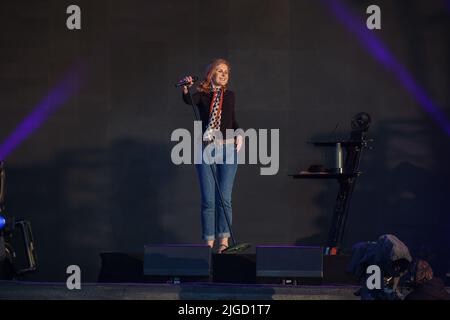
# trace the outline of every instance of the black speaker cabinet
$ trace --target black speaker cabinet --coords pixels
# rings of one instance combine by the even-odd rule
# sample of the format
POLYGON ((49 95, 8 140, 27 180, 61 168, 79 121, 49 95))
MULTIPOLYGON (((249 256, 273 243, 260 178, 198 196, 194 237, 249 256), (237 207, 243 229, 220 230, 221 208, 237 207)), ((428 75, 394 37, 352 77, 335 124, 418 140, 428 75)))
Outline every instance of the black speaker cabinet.
POLYGON ((256 277, 267 279, 273 278, 282 279, 315 279, 315 280, 323 278, 323 251, 322 247, 288 246, 256 246, 256 277))
POLYGON ((216 283, 226 283, 249 284, 256 284, 256 272, 255 267, 256 259, 255 254, 236 254, 216 254, 212 255, 212 281, 216 283))
POLYGON ((211 248, 207 245, 146 245, 144 248, 144 275, 149 276, 189 277, 210 277, 211 271, 211 248))

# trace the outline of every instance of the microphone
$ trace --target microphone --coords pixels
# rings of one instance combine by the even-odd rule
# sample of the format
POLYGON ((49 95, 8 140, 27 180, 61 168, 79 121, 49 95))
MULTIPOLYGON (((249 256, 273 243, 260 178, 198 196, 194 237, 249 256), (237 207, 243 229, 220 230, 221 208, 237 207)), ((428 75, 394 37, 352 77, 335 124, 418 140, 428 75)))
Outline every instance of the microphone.
MULTIPOLYGON (((183 80, 179 81, 179 82, 175 84, 175 88, 176 87, 186 86, 189 85, 190 82, 183 80)), ((194 82, 198 81, 198 77, 196 76, 192 76, 192 83, 196 83, 194 82)))

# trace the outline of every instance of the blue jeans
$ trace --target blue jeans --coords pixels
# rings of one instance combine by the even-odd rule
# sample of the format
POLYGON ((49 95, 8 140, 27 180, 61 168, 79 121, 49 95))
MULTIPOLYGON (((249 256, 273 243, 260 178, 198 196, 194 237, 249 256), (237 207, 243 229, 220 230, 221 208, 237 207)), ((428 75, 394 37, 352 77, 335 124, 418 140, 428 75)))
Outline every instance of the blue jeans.
POLYGON ((202 147, 203 152, 211 155, 211 159, 215 159, 215 162, 202 159, 202 163, 196 165, 200 183, 201 195, 201 210, 202 236, 203 240, 213 240, 217 238, 228 238, 230 235, 230 230, 226 221, 225 215, 211 170, 211 167, 216 174, 219 186, 222 193, 226 212, 230 225, 232 220, 232 191, 234 180, 238 165, 237 160, 237 151, 234 143, 218 145, 213 143, 202 147))

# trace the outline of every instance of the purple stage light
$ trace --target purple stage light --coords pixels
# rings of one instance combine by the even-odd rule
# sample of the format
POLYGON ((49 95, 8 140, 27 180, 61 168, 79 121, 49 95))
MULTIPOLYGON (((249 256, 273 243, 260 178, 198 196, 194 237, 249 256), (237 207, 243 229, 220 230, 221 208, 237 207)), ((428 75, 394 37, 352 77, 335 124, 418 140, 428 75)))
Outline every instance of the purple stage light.
POLYGON ((0 216, 0 230, 3 229, 3 228, 6 224, 6 219, 2 216, 0 216))
POLYGON ((444 4, 448 12, 450 12, 450 0, 444 0, 444 4))
POLYGON ((381 64, 395 76, 406 90, 410 93, 415 100, 441 128, 446 134, 450 136, 450 123, 446 116, 441 112, 439 107, 430 99, 424 89, 415 81, 413 77, 406 69, 393 55, 383 43, 375 34, 375 32, 367 29, 364 19, 358 19, 353 16, 348 8, 339 0, 323 0, 327 5, 334 16, 345 26, 348 31, 356 36, 360 42, 372 57, 381 64))
POLYGON ((37 129, 60 107, 81 88, 81 80, 84 69, 82 65, 76 65, 66 76, 34 109, 0 145, 0 160, 5 160, 9 154, 37 129))

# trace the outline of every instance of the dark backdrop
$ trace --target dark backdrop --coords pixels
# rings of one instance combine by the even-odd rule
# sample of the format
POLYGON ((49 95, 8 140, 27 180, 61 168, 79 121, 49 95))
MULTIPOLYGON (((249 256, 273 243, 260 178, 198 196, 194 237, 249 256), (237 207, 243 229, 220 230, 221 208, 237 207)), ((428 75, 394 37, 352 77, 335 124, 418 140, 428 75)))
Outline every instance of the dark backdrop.
MULTIPOLYGON (((366 8, 373 1, 290 1, 286 0, 194 1, 101 0, 91 1, 39 0, 2 1, 0 5, 0 142, 4 141, 49 93, 68 75, 77 78, 80 86, 47 120, 6 157, 8 184, 7 206, 10 213, 32 222, 41 270, 29 279, 63 280, 68 264, 81 265, 84 281, 95 281, 100 265, 99 253, 105 251, 141 252, 145 243, 200 243, 199 190, 194 166, 174 166, 170 160, 170 134, 174 129, 184 127, 192 131, 192 111, 181 102, 179 90, 174 89, 173 83, 185 74, 202 74, 206 64, 215 57, 224 57, 232 63, 231 86, 237 95, 237 116, 243 128, 280 128, 280 170, 276 176, 260 176, 258 165, 241 165, 238 172, 234 192, 234 226, 238 240, 261 244, 304 244, 323 245, 326 239, 337 189, 334 182, 292 180, 288 175, 314 164, 332 165, 332 154, 306 144, 307 140, 347 137, 351 116, 360 111, 370 112, 373 122, 368 135, 374 139, 373 148, 365 153, 361 166, 363 172, 354 193, 344 244, 347 249, 357 241, 374 240, 383 233, 394 233, 409 246, 415 255, 425 256, 440 270, 447 268, 450 237, 450 185, 449 181, 450 137, 424 109, 422 104, 402 85, 395 73, 374 58, 355 34, 351 33, 330 9, 334 5, 344 6, 361 24, 366 20, 366 8), (66 27, 66 7, 74 2, 82 9, 82 30, 69 32, 66 27)), ((373 32, 430 98, 445 117, 450 118, 449 7, 446 1, 376 1, 382 10, 382 29, 373 32)))

